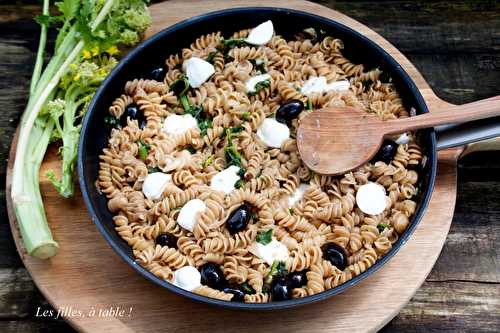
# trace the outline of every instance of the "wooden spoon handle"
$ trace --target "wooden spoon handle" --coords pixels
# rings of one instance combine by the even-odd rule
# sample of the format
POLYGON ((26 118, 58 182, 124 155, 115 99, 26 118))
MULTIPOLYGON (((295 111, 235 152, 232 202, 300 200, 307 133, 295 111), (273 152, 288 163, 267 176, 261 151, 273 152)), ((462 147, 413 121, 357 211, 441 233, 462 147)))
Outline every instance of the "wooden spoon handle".
POLYGON ((385 122, 387 127, 386 134, 396 134, 412 130, 434 127, 440 125, 456 123, 462 123, 491 117, 500 116, 500 96, 496 96, 491 98, 486 99, 466 104, 454 106, 447 108, 435 110, 429 113, 409 118, 404 118, 392 121, 385 122))

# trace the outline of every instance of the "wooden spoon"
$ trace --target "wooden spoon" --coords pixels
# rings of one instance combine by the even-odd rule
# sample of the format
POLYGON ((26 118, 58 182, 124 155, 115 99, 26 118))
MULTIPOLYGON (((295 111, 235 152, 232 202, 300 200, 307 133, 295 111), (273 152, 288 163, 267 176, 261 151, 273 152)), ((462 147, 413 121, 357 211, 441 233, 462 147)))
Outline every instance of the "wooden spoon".
POLYGON ((454 106, 444 109, 434 110, 430 113, 407 118, 402 118, 395 120, 383 121, 375 115, 360 111, 351 107, 331 107, 318 110, 309 114, 301 120, 297 132, 297 143, 299 152, 304 163, 315 172, 327 175, 336 175, 345 173, 358 167, 371 160, 380 148, 383 141, 388 136, 418 129, 428 128, 439 125, 466 122, 500 115, 500 96, 459 106, 454 106))

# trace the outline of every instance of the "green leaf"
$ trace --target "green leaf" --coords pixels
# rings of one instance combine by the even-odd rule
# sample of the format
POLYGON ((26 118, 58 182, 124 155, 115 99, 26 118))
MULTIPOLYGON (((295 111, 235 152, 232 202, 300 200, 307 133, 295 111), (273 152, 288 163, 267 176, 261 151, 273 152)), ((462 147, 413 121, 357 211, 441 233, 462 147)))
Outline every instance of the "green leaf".
POLYGON ((184 148, 192 154, 195 154, 196 153, 196 149, 190 145, 189 145, 184 148))
POLYGON ((289 214, 293 214, 294 212, 293 208, 289 208, 289 214))
POLYGON ((217 51, 213 51, 209 53, 207 57, 206 61, 212 64, 214 64, 214 59, 216 55, 219 52, 217 51))
POLYGON ((66 20, 73 18, 77 15, 80 8, 81 4, 80 0, 63 0, 65 1, 56 2, 55 4, 58 9, 63 15, 66 20))
POLYGON ((48 27, 52 27, 62 22, 63 20, 64 19, 60 16, 43 15, 39 15, 34 18, 37 23, 41 25, 44 25, 48 27))
POLYGON ((222 53, 226 56, 227 54, 232 48, 239 47, 247 45, 245 39, 222 39, 221 42, 217 48, 222 53))
POLYGON ((203 166, 204 168, 209 166, 214 162, 212 161, 216 158, 214 157, 216 156, 212 155, 208 157, 206 161, 204 161, 203 166))
POLYGON ((146 160, 150 149, 150 145, 146 144, 141 140, 139 140, 139 151, 138 149, 140 159, 143 161, 145 161, 146 160))
POLYGON ((378 228, 379 232, 383 232, 385 229, 390 227, 389 225, 384 223, 381 223, 377 225, 377 230, 378 228))
POLYGON ((184 75, 177 79, 176 81, 172 82, 169 88, 176 96, 180 97, 186 94, 190 87, 189 82, 186 76, 184 75))
POLYGON ((267 230, 267 231, 259 233, 256 238, 256 241, 261 244, 265 245, 269 244, 272 240, 272 234, 273 230, 271 229, 267 230))
POLYGON ((287 274, 286 263, 281 261, 274 261, 272 265, 269 273, 266 277, 265 280, 265 284, 271 285, 272 281, 275 276, 279 277, 284 276, 287 274))
POLYGON ((162 172, 160 171, 162 171, 159 167, 155 166, 157 167, 152 167, 148 168, 148 173, 162 172))
POLYGON ((256 59, 250 59, 249 61, 251 62, 254 67, 254 69, 262 74, 267 73, 265 66, 266 65, 263 59, 257 59, 261 61, 258 64, 256 59))
POLYGON ((212 119, 205 119, 198 122, 198 127, 200 128, 200 132, 202 136, 205 136, 207 134, 207 130, 212 127, 212 119))
POLYGON ((246 121, 248 121, 250 118, 250 113, 248 112, 243 112, 242 115, 242 119, 246 121))
POLYGON ((307 109, 312 111, 313 109, 312 101, 309 99, 308 98, 307 105, 307 109))
POLYGON ((243 290, 245 294, 255 294, 255 290, 246 282, 245 282, 240 285, 243 290))
POLYGON ((242 179, 238 180, 235 184, 235 188, 238 189, 244 186, 246 182, 243 180, 242 179))
POLYGON ((224 153, 226 161, 226 166, 230 166, 234 165, 238 167, 241 167, 241 156, 234 145, 231 142, 231 145, 224 148, 224 153))
POLYGON ((271 83, 270 79, 269 79, 262 81, 258 82, 255 86, 255 90, 253 92, 249 92, 248 95, 249 96, 253 96, 259 93, 260 90, 270 87, 271 83))

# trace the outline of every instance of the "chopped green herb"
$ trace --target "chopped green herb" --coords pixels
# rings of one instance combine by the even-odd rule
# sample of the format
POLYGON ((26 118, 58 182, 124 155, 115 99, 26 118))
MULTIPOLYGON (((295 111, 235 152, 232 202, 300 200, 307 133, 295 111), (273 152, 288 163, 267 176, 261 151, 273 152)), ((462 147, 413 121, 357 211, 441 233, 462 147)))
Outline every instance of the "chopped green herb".
POLYGON ((159 167, 155 166, 157 167, 152 167, 148 168, 148 173, 162 172, 160 171, 162 171, 159 167))
POLYGON ((250 113, 248 112, 243 112, 242 117, 243 120, 248 121, 250 118, 250 113))
POLYGON ((212 127, 212 119, 204 119, 198 122, 198 126, 200 129, 201 135, 204 136, 207 134, 207 129, 212 127))
POLYGON ((201 106, 189 106, 185 111, 186 114, 191 114, 196 120, 200 120, 204 111, 203 107, 201 106))
POLYGON ((243 127, 239 126, 237 127, 235 127, 231 128, 231 133, 234 134, 241 132, 243 129, 243 127))
POLYGON ((246 282, 244 282, 244 283, 240 285, 243 290, 245 294, 255 294, 255 290, 246 282))
POLYGON ((294 214, 294 212, 293 208, 289 208, 289 214, 294 214))
POLYGON ((224 150, 225 157, 227 166, 231 166, 234 165, 238 167, 241 167, 241 156, 239 152, 237 151, 236 146, 234 146, 231 142, 231 145, 225 147, 224 150))
POLYGON ((213 51, 209 53, 207 57, 206 61, 212 64, 214 63, 214 59, 216 55, 219 52, 217 51, 213 51))
POLYGON ((120 126, 120 122, 119 119, 113 116, 106 116, 104 119, 104 123, 108 125, 113 128, 118 128, 120 126))
POLYGON ((259 93, 260 90, 270 87, 271 83, 270 79, 266 79, 268 80, 261 81, 256 84, 253 92, 248 92, 247 95, 249 96, 253 96, 259 93))
POLYGON ((267 231, 259 233, 256 238, 256 241, 261 244, 265 245, 269 244, 272 240, 272 234, 273 230, 271 229, 267 230, 267 231))
POLYGON ((286 263, 282 261, 274 261, 272 265, 269 273, 265 278, 265 284, 271 285, 272 281, 275 276, 283 276, 287 274, 286 263))
POLYGON ((381 223, 377 225, 377 230, 378 228, 379 232, 383 232, 386 228, 389 228, 389 225, 384 223, 381 223))
POLYGON ((235 188, 238 189, 244 186, 245 185, 245 181, 241 179, 239 180, 235 183, 235 188))
POLYGON ((307 104, 307 109, 312 111, 313 110, 313 106, 312 101, 311 99, 308 99, 307 104))
POLYGON ((204 168, 210 166, 212 164, 215 157, 216 156, 213 155, 209 156, 205 162, 204 161, 203 166, 204 168))
POLYGON ((241 166, 239 172, 238 170, 238 175, 243 178, 246 172, 247 171, 243 168, 241 166))
POLYGON ((180 78, 173 82, 170 86, 170 90, 173 91, 176 96, 180 97, 186 94, 190 87, 189 82, 186 76, 182 75, 180 78))
POLYGON ((221 140, 225 138, 227 135, 227 128, 224 128, 224 129, 221 133, 219 137, 221 140))
POLYGON ((236 47, 240 47, 246 45, 247 45, 245 39, 222 39, 221 42, 218 47, 218 50, 225 54, 231 49, 236 47))
POLYGON ((138 145, 139 143, 139 148, 138 150, 140 159, 144 162, 147 158, 149 152, 150 146, 151 145, 146 144, 141 140, 139 140, 138 145))
POLYGON ((262 74, 267 73, 267 71, 265 67, 265 63, 264 60, 260 59, 250 59, 249 61, 251 62, 254 67, 256 71, 260 72, 262 74))
POLYGON ((188 145, 187 147, 186 145, 186 150, 190 152, 192 154, 196 153, 196 149, 190 145, 188 145))

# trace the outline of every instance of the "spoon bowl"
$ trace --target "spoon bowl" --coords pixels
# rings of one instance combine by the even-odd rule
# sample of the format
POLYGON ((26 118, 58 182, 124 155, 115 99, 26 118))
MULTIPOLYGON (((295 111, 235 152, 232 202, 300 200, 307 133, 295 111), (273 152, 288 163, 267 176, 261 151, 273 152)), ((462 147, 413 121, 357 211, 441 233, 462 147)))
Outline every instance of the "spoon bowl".
POLYGON ((450 107, 421 115, 393 120, 383 121, 373 113, 369 113, 350 107, 330 107, 311 112, 301 119, 297 132, 297 146, 302 159, 307 166, 316 173, 328 175, 339 175, 355 169, 371 160, 380 148, 384 139, 388 136, 414 130, 447 124, 460 123, 481 119, 494 117, 500 115, 500 95, 491 98, 463 105, 450 107))

